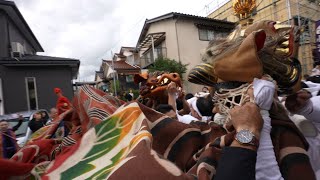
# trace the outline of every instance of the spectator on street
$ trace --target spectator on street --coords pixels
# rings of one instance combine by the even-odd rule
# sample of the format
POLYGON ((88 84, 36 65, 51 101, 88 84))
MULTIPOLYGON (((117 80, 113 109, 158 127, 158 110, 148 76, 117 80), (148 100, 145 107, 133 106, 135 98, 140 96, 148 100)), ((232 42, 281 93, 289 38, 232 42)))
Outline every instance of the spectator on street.
POLYGON ((49 117, 45 111, 41 111, 40 114, 41 112, 41 116, 44 122, 47 123, 48 123, 49 119, 49 117))
POLYGON ((14 131, 16 131, 21 125, 23 121, 23 116, 21 115, 19 115, 19 121, 17 125, 10 129, 9 127, 9 123, 5 120, 0 120, 0 134, 1 132, 0 139, 0 158, 10 159, 8 158, 10 158, 18 151, 19 147, 17 144, 16 136, 15 135, 14 131))
POLYGON ((37 131, 39 129, 45 126, 46 123, 42 117, 42 116, 41 112, 38 112, 34 113, 32 121, 31 119, 28 125, 31 130, 33 133, 37 131))
POLYGON ((129 94, 131 93, 125 93, 125 96, 124 96, 127 101, 128 102, 132 101, 133 97, 129 94))
POLYGON ((49 115, 49 119, 46 124, 47 125, 48 125, 52 122, 54 121, 54 120, 58 115, 57 109, 54 107, 50 109, 49 115))
POLYGON ((131 94, 132 100, 134 99, 134 95, 132 91, 132 89, 130 89, 129 94, 130 96, 131 94))

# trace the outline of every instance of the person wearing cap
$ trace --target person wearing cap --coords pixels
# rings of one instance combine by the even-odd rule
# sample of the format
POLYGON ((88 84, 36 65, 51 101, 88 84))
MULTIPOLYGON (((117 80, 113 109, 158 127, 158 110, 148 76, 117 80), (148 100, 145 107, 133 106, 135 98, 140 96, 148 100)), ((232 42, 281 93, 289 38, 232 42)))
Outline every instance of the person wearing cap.
POLYGON ((19 120, 18 124, 13 127, 14 128, 9 128, 9 123, 5 120, 0 120, 0 158, 10 159, 17 151, 19 148, 14 131, 18 130, 18 129, 21 125, 23 121, 23 119, 22 115, 19 115, 19 120))
POLYGON ((68 110, 71 108, 71 104, 69 100, 65 96, 64 97, 60 88, 55 88, 54 91, 58 98, 56 105, 56 108, 58 112, 58 116, 59 115, 68 110))

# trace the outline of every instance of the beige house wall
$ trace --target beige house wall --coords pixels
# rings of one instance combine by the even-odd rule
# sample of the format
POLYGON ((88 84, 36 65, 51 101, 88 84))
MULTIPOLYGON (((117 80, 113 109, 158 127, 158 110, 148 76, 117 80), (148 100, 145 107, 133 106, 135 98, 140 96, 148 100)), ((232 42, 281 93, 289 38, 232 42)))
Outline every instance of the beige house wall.
POLYGON ((165 40, 162 44, 162 47, 166 47, 167 49, 167 57, 177 60, 178 60, 178 51, 176 37, 175 24, 175 20, 164 20, 162 21, 161 21, 151 24, 148 30, 147 34, 154 33, 165 32, 165 40))
MULTIPOLYGON (((201 90, 203 86, 196 85, 187 81, 187 77, 190 70, 196 65, 202 62, 201 59, 201 54, 208 45, 209 41, 203 41, 199 40, 199 36, 198 29, 191 20, 174 19, 172 20, 165 20, 161 21, 151 24, 148 30, 147 34, 161 32, 165 32, 165 40, 161 44, 162 47, 166 47, 167 55, 168 58, 178 61, 180 60, 183 64, 189 64, 187 68, 187 72, 183 75, 184 83, 184 90, 188 93, 193 93, 197 92, 201 90)), ((140 51, 140 55, 142 56, 143 51, 140 51)))
MULTIPOLYGON (((183 80, 187 81, 187 77, 191 69, 202 62, 202 54, 207 46, 208 46, 209 41, 205 41, 199 40, 199 35, 198 28, 193 24, 195 23, 189 20, 178 20, 177 24, 178 40, 179 44, 180 60, 185 64, 189 64, 188 67, 187 71, 184 75, 183 80)), ((192 83, 184 83, 186 87, 184 87, 187 92, 191 92, 193 93, 201 91, 201 90, 203 86, 200 86, 192 83)))
MULTIPOLYGON (((320 19, 320 6, 315 3, 311 3, 307 0, 271 0, 264 0, 262 1, 258 1, 259 5, 257 8, 257 14, 252 17, 255 22, 262 20, 270 20, 277 21, 281 23, 292 23, 291 18, 297 15, 311 19, 309 24, 310 32, 310 43, 305 44, 300 46, 299 51, 299 59, 302 66, 303 74, 310 74, 313 67, 312 49, 316 48, 315 47, 315 21, 320 19)), ((207 16, 211 18, 223 20, 227 20, 233 22, 238 22, 239 18, 235 15, 232 6, 233 1, 229 1, 218 9, 207 16)))

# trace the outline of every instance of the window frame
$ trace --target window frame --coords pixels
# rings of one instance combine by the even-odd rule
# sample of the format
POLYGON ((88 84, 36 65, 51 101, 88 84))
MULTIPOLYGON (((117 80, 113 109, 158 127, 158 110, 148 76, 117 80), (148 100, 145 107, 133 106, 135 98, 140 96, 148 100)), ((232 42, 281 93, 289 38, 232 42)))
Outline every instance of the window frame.
POLYGON ((26 94, 27 100, 28 110, 30 111, 34 109, 31 109, 30 102, 30 95, 28 83, 28 79, 31 78, 33 79, 34 87, 35 99, 35 103, 36 105, 35 110, 38 110, 39 106, 38 108, 38 98, 37 87, 36 78, 34 77, 25 77, 26 94))
POLYGON ((134 82, 133 75, 128 75, 124 76, 126 77, 126 82, 129 83, 134 82), (130 76, 132 78, 129 78, 130 76), (130 81, 127 80, 129 79, 130 81))
POLYGON ((216 31, 212 29, 198 28, 198 36, 200 41, 209 41, 213 40, 216 35, 217 32, 216 31), (200 31, 205 31, 206 33, 206 39, 202 39, 200 35, 200 31), (210 39, 209 36, 209 32, 213 32, 213 39, 210 39))

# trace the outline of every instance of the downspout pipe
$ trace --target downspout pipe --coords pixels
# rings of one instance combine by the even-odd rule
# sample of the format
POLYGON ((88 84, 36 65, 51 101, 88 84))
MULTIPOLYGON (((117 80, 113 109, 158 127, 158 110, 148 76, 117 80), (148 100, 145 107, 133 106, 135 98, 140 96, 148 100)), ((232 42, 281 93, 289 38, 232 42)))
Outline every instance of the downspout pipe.
POLYGON ((11 57, 11 53, 12 49, 11 44, 10 29, 9 25, 10 27, 10 25, 8 20, 6 20, 7 35, 8 39, 7 37, 8 43, 8 56, 11 57))
POLYGON ((288 24, 290 25, 291 24, 290 21, 292 19, 291 10, 290 0, 286 0, 286 4, 288 11, 288 24))
POLYGON ((180 56, 180 52, 179 39, 177 25, 179 19, 179 15, 175 22, 175 26, 176 36, 177 47, 178 53, 178 61, 181 62, 180 56))
POLYGON ((151 35, 152 49, 152 58, 154 63, 156 61, 155 57, 155 53, 154 40, 153 35, 151 35))

